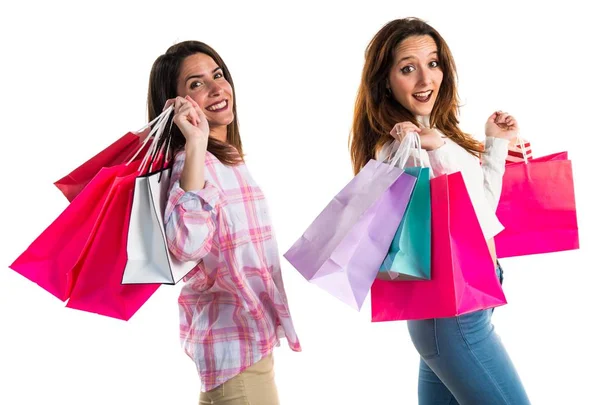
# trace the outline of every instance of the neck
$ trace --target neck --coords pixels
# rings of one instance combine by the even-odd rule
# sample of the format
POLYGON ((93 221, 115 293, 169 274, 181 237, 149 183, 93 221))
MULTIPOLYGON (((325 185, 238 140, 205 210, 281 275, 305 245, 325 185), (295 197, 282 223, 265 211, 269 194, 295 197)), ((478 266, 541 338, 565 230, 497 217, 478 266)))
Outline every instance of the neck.
POLYGON ((210 131, 209 136, 215 139, 224 143, 228 142, 227 141, 227 126, 219 126, 214 128, 210 128, 210 131))
POLYGON ((415 116, 415 117, 417 121, 420 125, 421 126, 426 128, 430 128, 430 116, 428 115, 424 115, 426 116, 415 116))

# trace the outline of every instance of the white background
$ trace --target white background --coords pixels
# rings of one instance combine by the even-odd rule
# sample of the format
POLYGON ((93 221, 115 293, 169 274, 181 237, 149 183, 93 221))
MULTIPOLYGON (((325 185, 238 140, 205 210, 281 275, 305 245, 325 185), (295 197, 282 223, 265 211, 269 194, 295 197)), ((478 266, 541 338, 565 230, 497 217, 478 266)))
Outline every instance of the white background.
MULTIPOLYGON (((531 140, 535 156, 567 150, 573 162, 581 243, 581 250, 504 260, 508 305, 495 311, 494 321, 534 404, 588 404, 597 401, 598 353, 597 319, 599 274, 597 255, 600 243, 597 189, 599 64, 597 14, 581 2, 571 1, 534 7, 525 2, 462 6, 455 2, 364 1, 335 6, 327 2, 217 2, 67 2, 57 1, 4 2, 0 9, 0 76, 4 179, 1 187, 0 312, 0 404, 196 404, 200 389, 195 367, 179 347, 177 297, 180 286, 161 288, 128 323, 65 308, 63 303, 7 267, 68 204, 52 183, 129 130, 139 129, 146 121, 146 89, 151 63, 173 43, 191 38, 209 43, 221 54, 232 72, 237 90, 239 116, 248 165, 269 198, 282 254, 287 250, 334 195, 352 178, 347 142, 365 46, 380 27, 393 18, 417 16, 429 21, 447 40, 458 65, 463 128, 482 139, 485 120, 496 108, 511 112, 520 122, 522 135, 531 140)), ((276 377, 282 404, 416 404, 418 357, 407 334, 405 322, 371 324, 369 298, 358 313, 307 282, 283 259, 284 281, 303 353, 292 353, 284 340, 276 352, 276 377)))

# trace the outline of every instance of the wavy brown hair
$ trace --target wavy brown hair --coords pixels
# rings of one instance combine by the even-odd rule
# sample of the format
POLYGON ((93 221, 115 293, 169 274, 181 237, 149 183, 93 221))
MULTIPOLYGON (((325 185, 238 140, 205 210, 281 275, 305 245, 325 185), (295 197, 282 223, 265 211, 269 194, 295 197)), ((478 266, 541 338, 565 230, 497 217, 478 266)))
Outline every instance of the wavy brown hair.
MULTIPOLYGON (((157 58, 152 67, 150 75, 147 101, 148 107, 148 119, 151 121, 161 113, 167 100, 177 96, 177 83, 184 60, 189 56, 199 53, 209 55, 222 70, 225 78, 231 86, 233 94, 233 109, 234 119, 227 127, 227 137, 225 143, 209 136, 207 150, 223 163, 227 165, 234 165, 240 163, 243 158, 242 142, 240 137, 234 84, 229 70, 224 61, 216 51, 206 44, 198 41, 184 41, 172 46, 162 55, 157 58)), ((185 147, 185 138, 177 126, 173 125, 171 129, 171 150, 174 154, 185 147)))
POLYGON ((420 19, 415 18, 396 19, 388 23, 376 34, 367 47, 365 54, 365 63, 355 105, 352 130, 349 141, 350 150, 354 173, 357 174, 386 142, 393 139, 389 133, 396 123, 409 121, 418 126, 418 122, 412 113, 403 106, 392 96, 386 93, 388 78, 393 65, 395 53, 401 42, 409 37, 428 35, 434 40, 437 46, 439 62, 443 73, 443 79, 430 118, 430 125, 439 129, 442 133, 472 154, 478 156, 482 148, 481 143, 460 130, 458 118, 459 101, 457 89, 457 76, 455 63, 449 48, 445 41, 435 29, 420 19))

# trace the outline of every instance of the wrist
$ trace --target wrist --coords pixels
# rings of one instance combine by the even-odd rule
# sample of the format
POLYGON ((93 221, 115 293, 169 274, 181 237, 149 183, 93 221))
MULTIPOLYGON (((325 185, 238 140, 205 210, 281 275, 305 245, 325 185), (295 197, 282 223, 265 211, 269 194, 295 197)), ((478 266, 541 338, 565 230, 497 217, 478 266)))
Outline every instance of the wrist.
POLYGON ((207 150, 208 138, 202 139, 203 138, 198 138, 196 139, 187 139, 185 143, 185 147, 186 153, 190 153, 192 154, 200 152, 204 152, 207 150))

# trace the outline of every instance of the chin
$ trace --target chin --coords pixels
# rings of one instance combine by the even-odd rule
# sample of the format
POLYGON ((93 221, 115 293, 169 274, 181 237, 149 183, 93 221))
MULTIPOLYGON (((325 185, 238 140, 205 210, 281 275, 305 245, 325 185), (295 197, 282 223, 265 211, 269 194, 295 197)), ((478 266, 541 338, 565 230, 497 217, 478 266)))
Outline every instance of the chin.
POLYGON ((233 115, 226 117, 208 118, 209 124, 211 126, 227 126, 231 124, 234 120, 234 116, 233 115))
POLYGON ((433 105, 432 107, 426 107, 424 108, 422 107, 416 110, 416 115, 421 116, 429 116, 431 113, 433 109, 433 105))

